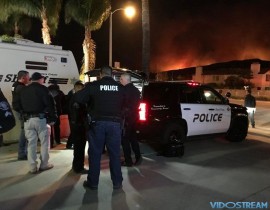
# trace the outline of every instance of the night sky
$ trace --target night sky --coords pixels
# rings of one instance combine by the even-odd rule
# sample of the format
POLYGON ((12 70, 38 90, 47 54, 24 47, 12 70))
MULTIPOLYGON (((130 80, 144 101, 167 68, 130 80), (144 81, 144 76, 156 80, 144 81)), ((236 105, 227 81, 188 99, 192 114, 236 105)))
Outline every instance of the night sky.
MULTIPOLYGON (((151 71, 159 71, 189 67, 233 60, 240 60, 252 58, 259 58, 265 60, 270 60, 270 0, 149 0, 150 5, 151 43, 151 71)), ((113 61, 119 61, 122 67, 140 70, 141 66, 142 39, 141 16, 141 1, 133 0, 139 11, 136 17, 132 20, 126 19, 121 11, 113 14, 113 61)), ((72 50, 79 66, 81 65, 82 51, 81 47, 84 34, 84 29, 73 22, 67 26, 61 19, 57 35, 53 39, 53 44, 62 45, 65 49, 72 50)), ((95 41, 97 46, 96 50, 97 56, 96 68, 108 64, 109 32, 109 18, 104 24, 100 30, 92 33, 92 37, 95 41)), ((41 42, 41 38, 40 29, 33 27, 31 33, 26 37, 36 41, 41 42)), ((121 0, 112 0, 112 10, 122 7, 127 1, 121 0)), ((38 21, 33 21, 33 26, 41 25, 38 21)))
POLYGON ((152 26, 152 36, 151 69, 156 70, 160 70, 173 69, 208 64, 225 61, 253 58, 270 59, 270 18, 269 14, 270 4, 269 0, 177 0, 164 1, 158 5, 153 6, 151 22, 152 26), (153 38, 154 34, 155 32, 157 38, 153 38))

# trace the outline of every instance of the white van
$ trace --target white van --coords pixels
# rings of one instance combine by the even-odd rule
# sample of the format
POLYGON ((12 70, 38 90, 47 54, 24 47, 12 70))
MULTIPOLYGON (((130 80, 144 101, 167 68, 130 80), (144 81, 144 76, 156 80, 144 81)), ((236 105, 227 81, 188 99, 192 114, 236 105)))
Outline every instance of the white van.
MULTIPOLYGON (((4 42, 0 39, 0 87, 2 91, 10 103, 11 105, 12 96, 11 89, 12 85, 17 79, 17 74, 19 70, 25 70, 29 72, 30 76, 35 72, 41 73, 45 78, 45 85, 48 86, 51 81, 54 80, 59 84, 61 90, 66 94, 73 88, 73 84, 79 79, 79 75, 78 68, 75 61, 72 51, 62 50, 62 46, 44 45, 46 44, 36 43, 28 40, 20 39, 16 39, 14 43, 10 43, 4 42)), ((4 142, 11 140, 12 141, 18 139, 18 135, 19 123, 17 123, 16 127, 9 132, 4 135, 4 142)))

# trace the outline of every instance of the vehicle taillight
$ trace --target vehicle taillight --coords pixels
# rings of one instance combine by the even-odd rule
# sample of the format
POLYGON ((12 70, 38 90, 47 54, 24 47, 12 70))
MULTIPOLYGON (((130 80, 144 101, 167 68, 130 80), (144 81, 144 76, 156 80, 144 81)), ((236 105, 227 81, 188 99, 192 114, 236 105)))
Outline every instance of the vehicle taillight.
POLYGON ((140 103, 139 108, 139 121, 146 121, 147 119, 146 118, 147 104, 145 103, 140 103))

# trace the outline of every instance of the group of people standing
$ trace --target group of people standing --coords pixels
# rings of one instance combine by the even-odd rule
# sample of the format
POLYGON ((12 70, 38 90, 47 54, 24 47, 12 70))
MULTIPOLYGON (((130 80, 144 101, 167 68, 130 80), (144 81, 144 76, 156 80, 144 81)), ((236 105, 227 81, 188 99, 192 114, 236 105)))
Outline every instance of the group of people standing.
MULTIPOLYGON (((139 144, 136 138, 135 124, 137 119, 140 96, 140 92, 131 82, 131 78, 129 74, 122 74, 119 83, 112 78, 112 67, 106 66, 101 68, 101 79, 84 85, 80 80, 74 84, 74 92, 70 98, 68 105, 69 113, 69 120, 74 147, 74 156, 72 165, 72 169, 77 173, 88 173, 87 179, 84 183, 84 186, 94 190, 98 188, 100 171, 100 160, 105 146, 107 150, 110 160, 110 167, 111 177, 114 189, 118 189, 122 188, 122 176, 121 165, 129 167, 141 164, 142 160, 139 144), (88 153, 89 170, 84 169, 85 147, 87 139, 89 144, 88 153), (121 143, 125 160, 121 162, 121 143), (135 161, 132 160, 131 150, 133 150, 135 157, 135 161)), ((39 171, 51 169, 54 166, 48 162, 49 158, 49 142, 51 130, 49 124, 53 125, 57 124, 57 111, 52 91, 55 87, 51 91, 43 85, 44 81, 44 77, 38 72, 33 73, 30 79, 29 73, 21 70, 18 74, 18 82, 13 85, 13 108, 21 118, 22 122, 22 128, 19 141, 19 152, 18 159, 28 159, 31 174, 39 171), (39 138, 41 146, 40 157, 40 168, 37 167, 37 142, 39 138), (25 148, 26 142, 28 142, 27 151, 25 148), (31 80, 30 84, 27 83, 31 80)))
POLYGON ((57 121, 57 116, 54 99, 46 86, 44 86, 44 77, 40 73, 36 72, 32 74, 31 78, 29 77, 29 73, 26 71, 20 71, 18 74, 18 84, 13 85, 12 91, 13 95, 12 105, 14 110, 18 113, 20 118, 22 122, 22 127, 19 142, 19 154, 18 159, 27 159, 29 164, 30 169, 30 173, 34 174, 40 171, 48 170, 53 168, 53 164, 50 164, 49 161, 50 137, 51 129, 50 125, 52 125, 57 121), (37 146, 38 138, 40 141, 40 165, 38 169, 37 154, 37 146), (26 84, 29 82, 29 78, 32 82, 30 84, 26 84), (27 148, 22 148, 27 144, 27 148))
MULTIPOLYGON (((130 75, 126 73, 122 74, 120 78, 120 83, 116 82, 112 77, 112 68, 108 66, 101 67, 100 80, 84 84, 80 81, 75 82, 73 91, 68 100, 68 106, 69 121, 72 139, 68 141, 67 148, 71 145, 74 145, 74 152, 72 166, 73 171, 77 173, 88 173, 87 180, 83 182, 83 186, 94 190, 98 189, 99 182, 101 157, 106 146, 110 160, 109 164, 113 189, 121 189, 123 180, 121 166, 130 167, 141 164, 142 160, 139 144, 136 138, 136 131, 135 127, 138 115, 138 110, 140 99, 140 91, 132 84, 130 75), (84 165, 85 153, 85 148, 87 140, 89 145, 88 154, 89 170, 85 169, 84 165), (121 162, 121 144, 122 146, 125 160, 121 162), (135 161, 132 160, 131 150, 133 150, 135 157, 135 161)), ((63 106, 67 101, 63 101, 64 95, 57 84, 53 84, 48 87, 44 86, 44 76, 37 72, 33 73, 30 78, 29 72, 23 70, 18 72, 18 76, 17 80, 12 87, 12 105, 16 115, 21 122, 21 130, 19 138, 18 160, 28 160, 31 174, 33 174, 53 168, 53 164, 49 164, 49 151, 54 142, 53 138, 50 139, 52 131, 51 126, 53 126, 55 143, 60 143, 60 121, 59 117, 63 112, 63 106), (40 142, 40 165, 38 169, 37 154, 37 145, 38 139, 40 142)), ((252 127, 255 127, 254 115, 256 104, 256 100, 251 94, 251 90, 248 88, 244 104, 247 107, 252 127)))
MULTIPOLYGON (((18 160, 27 160, 27 141, 25 137, 24 125, 24 121, 22 113, 22 110, 17 110, 16 112, 16 108, 19 109, 18 104, 19 96, 21 91, 26 85, 30 84, 30 80, 34 83, 33 78, 30 78, 29 72, 22 70, 18 72, 17 76, 17 80, 12 86, 12 104, 13 108, 15 111, 16 118, 20 120, 21 129, 19 137, 19 139, 18 160)), ((57 111, 57 116, 56 121, 55 121, 53 126, 51 126, 50 135, 50 148, 54 148, 54 141, 56 144, 60 144, 60 115, 64 113, 63 107, 65 106, 65 97, 64 93, 60 90, 59 85, 58 85, 53 81, 51 85, 48 88, 49 91, 55 103, 56 113, 57 111)), ((43 77, 38 73, 36 71, 36 74, 33 74, 32 77, 43 77)), ((43 84, 42 80, 40 84, 43 84)), ((38 105, 36 104, 36 106, 40 106, 38 105)))

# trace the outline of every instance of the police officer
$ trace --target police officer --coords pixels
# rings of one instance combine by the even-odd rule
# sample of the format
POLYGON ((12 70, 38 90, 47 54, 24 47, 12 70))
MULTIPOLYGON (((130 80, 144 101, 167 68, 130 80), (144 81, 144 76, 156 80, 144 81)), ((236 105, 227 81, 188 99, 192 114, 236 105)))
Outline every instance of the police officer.
POLYGON ((72 131, 71 124, 71 116, 70 107, 69 109, 70 102, 75 92, 75 91, 74 87, 72 90, 70 90, 66 96, 66 100, 64 101, 66 101, 67 111, 70 128, 70 132, 66 145, 66 149, 73 149, 74 145, 74 142, 75 136, 72 131))
POLYGON ((110 161, 109 165, 110 165, 111 178, 113 183, 113 188, 118 189, 122 188, 122 176, 120 158, 121 134, 121 126, 122 116, 121 111, 123 107, 124 97, 123 86, 112 79, 112 67, 106 66, 101 68, 101 79, 97 81, 87 84, 84 89, 77 93, 76 100, 80 103, 87 103, 90 105, 89 110, 89 119, 91 116, 90 128, 88 134, 89 147, 88 151, 89 161, 89 170, 87 179, 84 183, 84 186, 94 190, 98 188, 100 172, 100 162, 103 150, 105 144, 109 154, 110 161))
POLYGON ((52 127, 51 125, 51 131, 52 129, 51 136, 51 148, 53 148, 54 142, 55 140, 56 144, 61 144, 60 137, 60 114, 61 116, 64 112, 65 100, 65 94, 61 91, 59 86, 56 81, 52 81, 51 83, 52 83, 48 88, 52 95, 54 99, 56 105, 57 115, 58 116, 56 121, 52 127))
POLYGON ((38 137, 40 140, 41 147, 40 152, 40 164, 39 171, 49 170, 49 169, 53 168, 53 165, 48 163, 49 157, 50 128, 47 124, 47 119, 49 124, 53 124, 57 118, 55 104, 53 99, 47 87, 43 86, 44 78, 40 73, 36 72, 32 74, 31 79, 32 83, 24 88, 20 91, 19 103, 19 107, 17 107, 23 114, 25 135, 28 141, 28 160, 30 168, 30 173, 38 173, 37 163, 37 145, 38 137))
POLYGON ((72 168, 75 173, 79 173, 82 174, 87 173, 87 171, 84 167, 85 154, 86 136, 86 117, 87 113, 86 110, 86 106, 85 104, 81 104, 77 102, 74 100, 78 91, 82 90, 84 88, 84 84, 80 81, 78 81, 74 84, 74 88, 75 92, 71 98, 69 104, 69 120, 71 131, 72 134, 73 132, 74 139, 73 144, 74 142, 74 150, 73 157, 72 168))
POLYGON ((20 110, 15 110, 14 107, 16 107, 15 103, 17 103, 19 94, 22 88, 26 86, 29 82, 30 79, 29 72, 22 70, 20 70, 17 75, 17 80, 12 86, 12 104, 13 108, 16 112, 15 111, 16 118, 20 120, 21 126, 21 128, 19 138, 18 158, 18 160, 27 160, 27 139, 26 139, 24 130, 23 125, 24 122, 23 122, 21 114, 19 111, 20 110))
POLYGON ((125 119, 125 123, 124 127, 125 132, 123 133, 122 140, 122 144, 125 160, 122 164, 124 166, 130 167, 134 164, 133 163, 131 156, 131 147, 135 155, 135 160, 136 158, 134 165, 138 165, 141 164, 142 160, 142 156, 141 156, 139 144, 136 138, 136 130, 135 126, 138 119, 138 109, 140 101, 140 92, 131 82, 131 78, 130 74, 126 73, 121 75, 120 79, 120 83, 124 86, 125 94, 125 102, 126 100, 125 107, 125 113, 124 111, 125 119))

